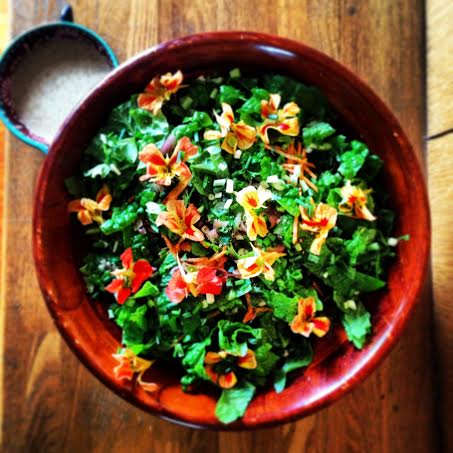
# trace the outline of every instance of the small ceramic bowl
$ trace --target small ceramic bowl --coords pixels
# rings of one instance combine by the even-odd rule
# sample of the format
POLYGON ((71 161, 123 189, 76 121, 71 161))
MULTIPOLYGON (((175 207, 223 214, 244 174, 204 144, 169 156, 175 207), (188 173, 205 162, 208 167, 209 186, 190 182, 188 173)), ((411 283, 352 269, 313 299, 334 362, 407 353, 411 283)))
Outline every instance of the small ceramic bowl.
POLYGON ((11 86, 15 71, 26 54, 32 52, 50 40, 59 39, 82 41, 97 51, 101 57, 105 59, 112 69, 118 66, 118 60, 106 41, 90 29, 80 25, 66 21, 61 21, 42 25, 29 30, 15 38, 0 58, 0 118, 11 132, 22 141, 46 153, 50 145, 49 141, 28 129, 26 124, 18 117, 11 94, 11 86))
POLYGON ((289 39, 254 33, 222 32, 201 34, 175 40, 151 49, 123 65, 102 82, 79 106, 66 121, 52 145, 38 181, 34 213, 33 248, 39 282, 49 310, 66 341, 84 364, 107 386, 129 401, 153 414, 185 425, 218 429, 247 429, 268 426, 293 420, 314 412, 336 400, 349 391, 374 370, 395 344, 401 334, 424 283, 429 255, 430 232, 429 211, 424 177, 417 158, 397 120, 371 89, 346 68, 320 52, 289 39), (360 351, 347 341, 341 328, 334 332, 328 345, 316 349, 314 363, 302 372, 295 374, 286 390, 279 394, 270 389, 259 391, 242 419, 229 426, 222 426, 214 416, 216 397, 209 393, 187 394, 182 391, 177 373, 173 369, 152 367, 150 379, 159 384, 159 391, 151 395, 129 382, 116 380, 112 371, 117 362, 111 357, 120 345, 119 330, 111 324, 101 306, 86 295, 85 286, 79 271, 81 230, 66 212, 70 198, 64 187, 64 179, 77 172, 82 151, 107 118, 112 108, 125 101, 134 93, 140 92, 153 76, 180 69, 187 75, 215 70, 220 71, 238 67, 244 72, 260 73, 277 72, 321 88, 356 137, 367 143, 385 162, 384 176, 392 207, 398 215, 395 235, 410 234, 410 241, 399 245, 397 257, 389 268, 388 289, 377 294, 367 305, 372 314, 373 334, 370 342, 360 351))

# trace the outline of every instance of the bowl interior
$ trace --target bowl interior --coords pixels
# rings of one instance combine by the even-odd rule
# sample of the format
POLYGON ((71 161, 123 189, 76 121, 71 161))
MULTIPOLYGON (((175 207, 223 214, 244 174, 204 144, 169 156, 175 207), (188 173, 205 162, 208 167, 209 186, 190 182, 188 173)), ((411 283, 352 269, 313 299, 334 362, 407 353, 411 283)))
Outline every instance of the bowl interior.
POLYGON ((384 159, 386 185, 391 196, 390 202, 398 216, 394 235, 410 234, 411 240, 398 246, 398 257, 391 265, 387 289, 367 302, 373 317, 373 338, 361 352, 345 341, 342 330, 335 331, 326 345, 317 349, 314 363, 302 373, 296 374, 288 388, 278 395, 272 390, 259 392, 242 419, 227 429, 250 428, 284 422, 310 413, 334 401, 367 375, 389 351, 399 336, 423 283, 429 248, 429 220, 425 186, 418 160, 395 118, 369 88, 342 66, 317 51, 286 39, 251 33, 212 33, 175 40, 144 53, 120 68, 103 81, 67 120, 53 144, 39 179, 34 216, 34 254, 39 281, 51 314, 64 337, 86 366, 108 386, 133 403, 163 417, 188 425, 220 428, 214 414, 216 397, 211 394, 184 394, 173 370, 156 367, 149 376, 161 386, 157 394, 148 394, 127 382, 115 380, 112 370, 116 363, 112 355, 119 346, 118 331, 111 327, 100 304, 92 303, 86 295, 83 281, 78 271, 78 228, 71 220, 65 209, 70 198, 64 187, 64 179, 74 174, 79 164, 82 151, 115 106, 141 90, 154 75, 181 69, 185 74, 227 70, 236 67, 256 73, 274 72, 289 76, 320 88, 354 134, 384 159))
MULTIPOLYGON (((47 140, 28 128, 19 116, 17 110, 12 93, 12 82, 16 71, 26 56, 41 48, 51 41, 56 42, 60 41, 82 43, 90 49, 94 49, 107 63, 112 69, 118 65, 117 59, 105 41, 89 29, 72 23, 53 23, 36 27, 18 36, 5 51, 0 61, 0 118, 5 122, 9 129, 21 139, 42 150, 46 150, 49 144, 47 140)), ((49 62, 43 62, 44 65, 49 65, 49 62)), ((49 67, 49 72, 53 69, 49 67)))

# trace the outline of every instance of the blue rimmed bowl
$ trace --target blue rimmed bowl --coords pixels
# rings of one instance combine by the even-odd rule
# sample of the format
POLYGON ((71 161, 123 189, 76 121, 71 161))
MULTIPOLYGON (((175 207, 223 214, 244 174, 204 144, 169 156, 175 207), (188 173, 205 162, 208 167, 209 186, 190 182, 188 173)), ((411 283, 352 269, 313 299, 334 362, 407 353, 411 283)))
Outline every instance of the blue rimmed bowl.
POLYGON ((81 25, 70 22, 63 21, 45 24, 31 29, 17 36, 6 49, 0 59, 0 118, 11 132, 22 141, 46 153, 51 143, 47 139, 38 135, 28 128, 18 115, 12 95, 12 83, 15 72, 21 62, 28 54, 51 40, 57 39, 72 40, 83 43, 96 50, 112 69, 118 66, 118 61, 113 51, 104 39, 93 31, 81 25))

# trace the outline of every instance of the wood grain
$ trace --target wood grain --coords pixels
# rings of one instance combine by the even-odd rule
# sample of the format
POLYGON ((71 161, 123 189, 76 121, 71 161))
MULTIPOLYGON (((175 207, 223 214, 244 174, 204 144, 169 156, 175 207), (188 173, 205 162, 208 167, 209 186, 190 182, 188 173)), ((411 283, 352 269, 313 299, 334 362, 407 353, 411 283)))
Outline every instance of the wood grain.
POLYGON ((451 68, 453 59, 453 41, 450 37, 453 33, 453 3, 442 0, 427 0, 427 37, 428 41, 427 52, 428 74, 428 136, 450 130, 448 135, 428 141, 428 164, 429 186, 433 228, 432 254, 434 300, 434 329, 436 336, 438 374, 442 398, 440 400, 440 411, 444 435, 444 451, 453 451, 453 415, 451 411, 453 399, 453 306, 451 299, 453 284, 451 277, 453 266, 453 239, 451 233, 451 226, 453 222, 453 214, 451 202, 453 191, 453 174, 451 170, 453 163, 453 81, 451 68))
POLYGON ((453 81, 452 72, 453 50, 453 41, 451 38, 453 35, 453 2, 442 0, 427 0, 427 26, 428 40, 427 45, 428 67, 428 136, 430 136, 441 133, 447 130, 453 131, 453 81))
MULTIPOLYGON (((43 156, 13 138, 7 149, 9 178, 6 203, 8 207, 5 288, 5 366, 3 382, 3 449, 9 452, 69 451, 108 452, 139 451, 178 452, 283 451, 334 452, 436 452, 437 448, 433 403, 432 346, 426 333, 431 317, 429 290, 423 298, 403 338, 386 362, 363 384, 351 394, 330 408, 301 421, 278 428, 250 433, 218 433, 198 431, 177 427, 143 413, 125 403, 102 386, 80 365, 57 334, 46 311, 36 284, 31 256, 31 203, 34 184, 43 156)), ((424 126, 422 0, 382 1, 378 0, 341 2, 307 0, 215 1, 190 0, 134 1, 79 0, 74 2, 77 21, 99 31, 111 44, 121 59, 163 40, 199 31, 230 29, 244 29, 270 32, 304 41, 336 58, 354 70, 372 86, 394 110, 421 157, 424 126)), ((13 34, 41 21, 54 19, 63 2, 22 0, 14 4, 13 34)))

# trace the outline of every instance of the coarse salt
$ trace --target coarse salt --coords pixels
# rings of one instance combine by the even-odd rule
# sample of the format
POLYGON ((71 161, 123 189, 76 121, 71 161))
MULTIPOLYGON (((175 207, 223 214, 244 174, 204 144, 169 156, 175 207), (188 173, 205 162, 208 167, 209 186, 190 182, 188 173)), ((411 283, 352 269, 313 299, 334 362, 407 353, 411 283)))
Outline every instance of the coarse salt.
POLYGON ((50 142, 65 119, 82 98, 86 96, 96 84, 108 74, 112 69, 105 57, 101 56, 94 46, 88 42, 69 38, 62 37, 52 39, 43 44, 35 47, 24 56, 17 66, 11 78, 11 99, 17 116, 22 124, 32 133, 50 142))

